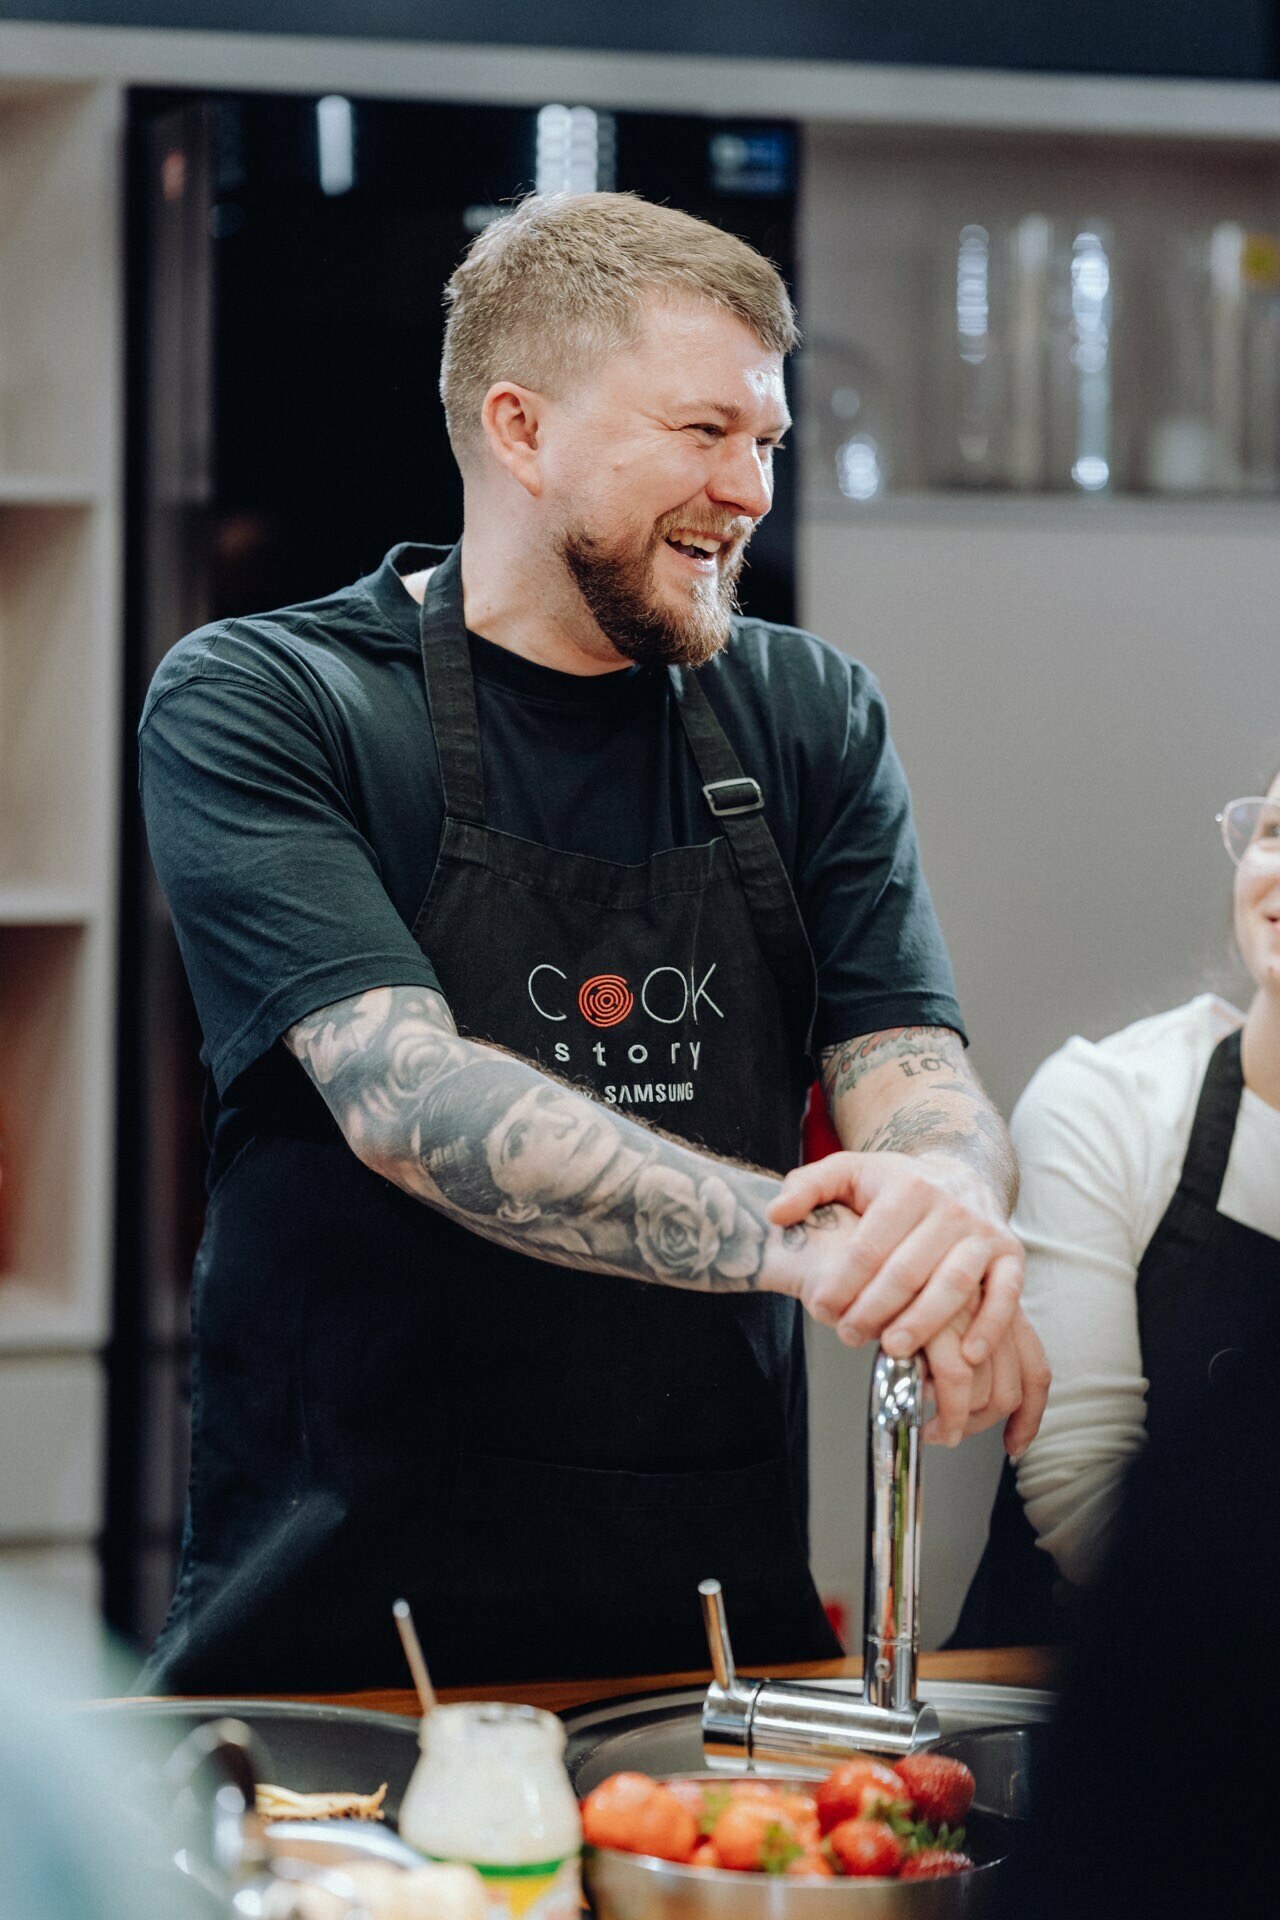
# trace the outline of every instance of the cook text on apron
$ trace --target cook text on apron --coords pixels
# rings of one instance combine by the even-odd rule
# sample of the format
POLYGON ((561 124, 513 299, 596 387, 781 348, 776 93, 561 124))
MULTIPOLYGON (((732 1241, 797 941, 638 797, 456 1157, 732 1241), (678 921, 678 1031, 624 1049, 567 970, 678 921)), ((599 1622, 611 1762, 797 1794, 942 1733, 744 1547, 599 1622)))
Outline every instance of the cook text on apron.
MULTIPOLYGON (((702 1292, 564 1268, 502 1247, 436 1213, 364 1168, 299 1072, 297 1126, 248 1145, 213 1190, 194 1280, 193 1470, 179 1590, 141 1683, 151 1690, 340 1690, 407 1683, 389 1608, 401 1593, 410 1598, 433 1675, 441 1684, 681 1669, 706 1664, 696 1582, 711 1573, 724 1581, 736 1651, 756 1663, 838 1654, 808 1569, 806 1397, 800 1308, 779 1295, 702 1292)), ((795 1163, 815 996, 813 964, 790 885, 759 801, 693 674, 669 670, 685 738, 697 768, 715 837, 629 866, 540 846, 486 826, 480 741, 457 548, 429 579, 421 620, 423 664, 447 812, 436 868, 413 929, 436 971, 459 1031, 556 1069, 556 1044, 574 1036, 573 1075, 599 1095, 602 1124, 629 1095, 666 1129, 712 1150, 783 1171, 795 1163), (638 1098, 657 1081, 671 1097, 658 1109, 638 1098)))
MULTIPOLYGON (((1280 1241, 1217 1211, 1242 1097, 1241 1030, 1234 1031, 1215 1046, 1202 1083, 1178 1185, 1146 1249, 1137 1271, 1136 1292, 1143 1370, 1148 1382, 1146 1425, 1149 1437, 1169 1431, 1194 1405, 1208 1383, 1254 1349, 1258 1331, 1280 1287, 1280 1241)), ((1054 1598, 1055 1570, 1049 1554, 1040 1551, 1017 1489, 1013 1468, 1006 1461, 993 1508, 988 1542, 948 1647, 1053 1644, 1066 1637, 1070 1622, 1054 1598)))

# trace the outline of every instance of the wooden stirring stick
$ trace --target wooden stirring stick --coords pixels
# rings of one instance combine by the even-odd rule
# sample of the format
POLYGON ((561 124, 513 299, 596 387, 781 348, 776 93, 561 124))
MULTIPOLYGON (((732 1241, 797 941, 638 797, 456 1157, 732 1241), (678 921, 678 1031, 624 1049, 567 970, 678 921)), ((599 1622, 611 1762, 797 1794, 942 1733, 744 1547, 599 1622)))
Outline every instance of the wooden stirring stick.
POLYGON ((435 1708, 437 1702, 407 1600, 399 1599, 393 1604, 393 1613, 400 1638, 419 1698, 424 1719, 435 1708))

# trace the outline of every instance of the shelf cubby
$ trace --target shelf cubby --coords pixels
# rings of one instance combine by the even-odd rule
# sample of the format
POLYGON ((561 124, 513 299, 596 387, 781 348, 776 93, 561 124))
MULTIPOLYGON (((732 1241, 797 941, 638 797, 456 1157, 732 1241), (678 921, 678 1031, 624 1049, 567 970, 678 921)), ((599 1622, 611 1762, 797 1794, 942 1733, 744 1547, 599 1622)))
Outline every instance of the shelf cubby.
POLYGON ((100 863, 99 828, 102 803, 103 690, 91 639, 100 618, 97 517, 88 508, 36 505, 16 506, 0 503, 0 889, 39 886, 70 892, 86 892, 100 863))
POLYGON ((91 1014, 94 932, 89 926, 0 926, 0 1134, 3 1140, 4 1185, 0 1190, 0 1348, 88 1347, 105 1337, 105 1294, 98 1277, 105 1260, 101 1201, 106 1143, 101 1130, 102 1037, 91 1014))

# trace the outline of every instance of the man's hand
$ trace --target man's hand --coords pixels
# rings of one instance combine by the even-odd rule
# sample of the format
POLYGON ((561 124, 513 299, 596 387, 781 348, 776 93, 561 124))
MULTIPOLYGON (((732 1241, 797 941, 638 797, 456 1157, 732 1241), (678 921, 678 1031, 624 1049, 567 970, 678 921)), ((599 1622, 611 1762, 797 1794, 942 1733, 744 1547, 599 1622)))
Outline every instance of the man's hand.
POLYGON ((788 1173, 766 1216, 783 1228, 804 1220, 818 1207, 838 1203, 861 1217, 853 1236, 841 1239, 839 1260, 818 1261, 800 1296, 814 1317, 834 1327, 842 1341, 857 1347, 876 1337, 887 1353, 902 1357, 925 1348, 965 1309, 973 1307, 985 1282, 987 1296, 963 1340, 963 1358, 972 1367, 985 1361, 1010 1327, 1022 1287, 1022 1250, 983 1179, 949 1155, 840 1152, 788 1173))
POLYGON ((1020 1309, 1023 1255, 991 1189, 975 1171, 945 1153, 910 1155, 883 1153, 838 1153, 789 1173, 766 1217, 784 1227, 808 1218, 816 1209, 835 1204, 860 1216, 852 1235, 832 1236, 825 1249, 816 1235, 799 1297, 816 1319, 834 1327, 841 1339, 857 1347, 876 1337, 886 1352, 901 1355, 924 1351, 937 1410, 925 1436, 954 1446, 966 1434, 1006 1420, 1006 1447, 1021 1453, 1038 1428, 1048 1387, 1048 1369, 1039 1340, 1020 1309))

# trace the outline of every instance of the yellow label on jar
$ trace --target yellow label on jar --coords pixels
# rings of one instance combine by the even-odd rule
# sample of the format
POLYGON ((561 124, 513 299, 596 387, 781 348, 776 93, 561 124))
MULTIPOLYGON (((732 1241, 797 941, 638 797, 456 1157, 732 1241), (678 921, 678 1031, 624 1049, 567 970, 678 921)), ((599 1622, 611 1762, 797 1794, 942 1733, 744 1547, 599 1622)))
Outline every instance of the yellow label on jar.
POLYGON ((1242 275, 1246 285, 1254 287, 1274 286, 1280 282, 1280 244, 1274 235, 1258 232, 1245 234, 1242 253, 1242 275))
POLYGON ((580 1920, 581 1884, 579 1855, 575 1854, 567 1859, 521 1866, 498 1866, 476 1863, 476 1870, 483 1879, 486 1899, 486 1920, 580 1920))

